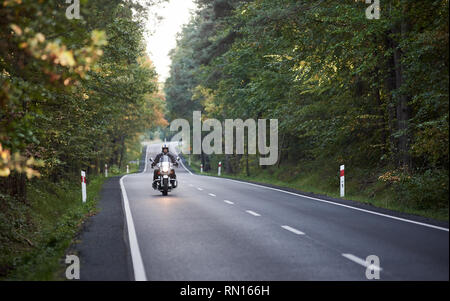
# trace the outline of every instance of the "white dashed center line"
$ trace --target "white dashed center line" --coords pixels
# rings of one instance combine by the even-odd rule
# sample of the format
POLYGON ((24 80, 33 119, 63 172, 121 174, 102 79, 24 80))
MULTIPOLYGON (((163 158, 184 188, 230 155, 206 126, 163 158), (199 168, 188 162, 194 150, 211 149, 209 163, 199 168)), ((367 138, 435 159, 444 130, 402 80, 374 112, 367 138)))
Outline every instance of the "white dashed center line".
POLYGON ((225 203, 232 205, 235 203, 228 200, 224 200, 225 203))
POLYGON ((246 210, 246 212, 254 216, 261 216, 261 215, 255 212, 250 210, 246 210))
POLYGON ((200 191, 203 191, 203 189, 199 187, 200 188, 196 188, 200 191))
POLYGON ((207 194, 211 196, 213 197, 216 197, 216 195, 211 193, 207 194))
POLYGON ((377 271, 381 271, 382 269, 383 268, 373 265, 372 265, 368 262, 363 259, 360 258, 352 254, 348 254, 343 253, 342 256, 350 260, 367 268, 367 267, 371 266, 372 269, 377 271))
POLYGON ((298 235, 305 235, 305 233, 289 226, 285 225, 284 226, 280 226, 284 229, 294 233, 298 235))

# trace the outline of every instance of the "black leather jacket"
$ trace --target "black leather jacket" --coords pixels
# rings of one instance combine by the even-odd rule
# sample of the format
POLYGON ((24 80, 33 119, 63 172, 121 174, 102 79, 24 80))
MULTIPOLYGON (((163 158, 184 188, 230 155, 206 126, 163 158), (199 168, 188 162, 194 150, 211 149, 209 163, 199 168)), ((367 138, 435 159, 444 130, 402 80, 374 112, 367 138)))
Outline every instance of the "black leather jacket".
POLYGON ((177 167, 178 163, 176 159, 176 156, 169 152, 166 154, 165 154, 162 152, 157 155, 156 156, 153 163, 152 162, 152 167, 154 167, 160 160, 163 155, 167 155, 172 162, 174 164, 175 164, 177 167))

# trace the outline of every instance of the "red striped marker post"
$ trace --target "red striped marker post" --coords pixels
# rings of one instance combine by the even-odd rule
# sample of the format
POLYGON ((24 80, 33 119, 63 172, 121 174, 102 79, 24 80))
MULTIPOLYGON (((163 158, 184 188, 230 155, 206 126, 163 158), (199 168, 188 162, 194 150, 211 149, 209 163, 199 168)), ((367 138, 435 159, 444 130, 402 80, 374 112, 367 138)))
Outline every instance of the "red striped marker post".
POLYGON ((129 165, 127 165, 126 168, 126 172, 128 175, 129 171, 129 165))
POLYGON ((85 171, 81 171, 81 179, 82 195, 82 202, 85 203, 86 201, 87 196, 86 193, 86 175, 85 171))
POLYGON ((220 161, 218 164, 218 176, 221 176, 221 169, 222 165, 220 161))
POLYGON ((203 173, 203 164, 200 164, 200 172, 203 173))
POLYGON ((344 165, 341 165, 340 168, 340 197, 344 197, 345 195, 345 182, 344 169, 344 165))

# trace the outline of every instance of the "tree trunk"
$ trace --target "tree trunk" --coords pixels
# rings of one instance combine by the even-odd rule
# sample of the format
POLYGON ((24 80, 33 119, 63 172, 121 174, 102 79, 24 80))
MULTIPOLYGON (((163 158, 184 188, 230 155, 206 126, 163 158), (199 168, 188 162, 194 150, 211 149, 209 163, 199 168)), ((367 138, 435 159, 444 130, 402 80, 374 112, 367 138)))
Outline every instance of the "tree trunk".
POLYGON ((231 174, 233 173, 233 169, 230 161, 230 155, 227 155, 227 153, 224 157, 225 164, 224 165, 226 173, 231 174))
POLYGON ((18 173, 13 171, 8 177, 4 177, 0 178, 0 192, 10 195, 24 202, 26 202, 26 177, 24 173, 18 173))
POLYGON ((250 177, 249 162, 249 156, 248 151, 247 149, 246 158, 246 173, 247 177, 250 177))
POLYGON ((277 168, 279 168, 282 160, 281 160, 283 145, 284 147, 285 133, 283 133, 281 141, 281 144, 279 145, 278 156, 277 168))
MULTIPOLYGON (((409 96, 402 92, 398 97, 396 101, 397 129, 399 133, 398 144, 398 153, 397 162, 399 166, 409 169, 411 165, 411 160, 409 152, 409 141, 408 124, 410 116, 408 101, 409 103, 409 96)), ((404 71, 402 63, 403 53, 398 42, 394 42, 394 54, 393 56, 395 69, 395 87, 397 91, 404 85, 404 71)), ((401 35, 398 38, 404 39, 407 34, 408 30, 406 11, 406 4, 402 3, 404 12, 399 29, 397 25, 393 32, 401 35)))
POLYGON ((123 161, 125 154, 125 139, 122 135, 121 142, 121 147, 119 161, 118 166, 119 164, 119 169, 123 168, 122 167, 123 161))
MULTIPOLYGON (((397 160, 396 156, 397 150, 397 142, 394 136, 397 127, 396 122, 396 107, 395 102, 393 96, 393 92, 396 88, 395 79, 396 78, 395 71, 395 67, 394 58, 392 55, 387 62, 387 67, 389 74, 386 79, 385 85, 387 89, 387 95, 389 95, 389 100, 386 101, 386 115, 388 128, 388 132, 389 136, 386 142, 389 146, 389 151, 392 159, 395 161, 397 160)), ((386 43, 388 48, 394 49, 394 42, 391 38, 387 38, 386 43)), ((385 35, 388 36, 389 32, 385 35)))

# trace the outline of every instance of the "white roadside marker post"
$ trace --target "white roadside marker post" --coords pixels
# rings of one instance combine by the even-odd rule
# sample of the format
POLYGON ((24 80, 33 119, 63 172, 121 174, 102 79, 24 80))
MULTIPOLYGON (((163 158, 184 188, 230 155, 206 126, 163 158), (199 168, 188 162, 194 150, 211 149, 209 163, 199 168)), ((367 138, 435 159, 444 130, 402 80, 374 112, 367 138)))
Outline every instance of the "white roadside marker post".
POLYGON ((191 156, 189 153, 188 161, 189 167, 191 164, 191 156))
POLYGON ((81 179, 82 195, 82 202, 85 203, 86 201, 87 196, 86 191, 86 175, 85 171, 81 171, 81 179))
POLYGON ((107 164, 105 164, 105 177, 108 177, 108 173, 107 164))
POLYGON ((200 164, 200 172, 203 173, 203 164, 200 164))
POLYGON ((129 171, 129 165, 127 165, 126 168, 126 172, 128 175, 129 171))
POLYGON ((345 182, 344 169, 344 165, 341 165, 340 168, 340 197, 344 197, 345 195, 345 182))
POLYGON ((221 165, 222 167, 221 161, 219 161, 218 168, 218 176, 221 176, 221 165))

